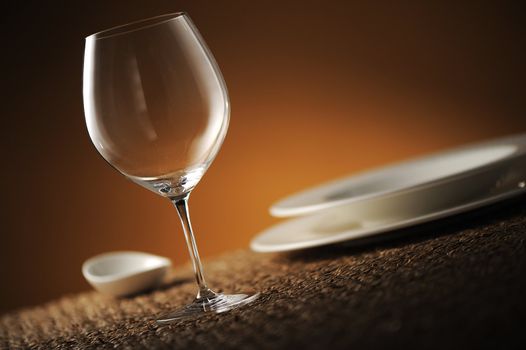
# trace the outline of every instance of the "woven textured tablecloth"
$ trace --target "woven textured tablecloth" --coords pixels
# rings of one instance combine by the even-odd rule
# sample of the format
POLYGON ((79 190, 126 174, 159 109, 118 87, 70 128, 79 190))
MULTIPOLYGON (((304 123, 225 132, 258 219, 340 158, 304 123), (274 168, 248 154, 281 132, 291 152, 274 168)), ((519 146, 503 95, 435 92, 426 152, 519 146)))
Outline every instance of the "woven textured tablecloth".
POLYGON ((166 285, 155 291, 124 299, 115 299, 92 292, 66 296, 41 306, 17 311, 0 317, 0 348, 69 349, 75 348, 170 349, 200 348, 221 349, 321 349, 396 348, 400 346, 415 348, 504 348, 524 346, 526 326, 526 198, 519 198, 495 206, 388 235, 397 238, 386 241, 369 242, 353 246, 335 246, 285 254, 258 254, 245 251, 234 252, 205 262, 209 284, 219 291, 240 291, 251 289, 261 291, 262 297, 252 305, 219 315, 212 315, 167 326, 158 326, 152 321, 155 315, 185 304, 193 299, 195 288, 189 266, 177 269, 166 285))

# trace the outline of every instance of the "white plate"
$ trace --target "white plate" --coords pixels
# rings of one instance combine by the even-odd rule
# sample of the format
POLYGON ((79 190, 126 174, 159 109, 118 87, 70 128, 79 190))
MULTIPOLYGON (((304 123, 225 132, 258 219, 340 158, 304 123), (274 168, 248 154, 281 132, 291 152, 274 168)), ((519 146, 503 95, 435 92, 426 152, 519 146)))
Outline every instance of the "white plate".
POLYGON ((295 250, 337 243, 372 236, 394 230, 416 225, 470 210, 515 196, 526 192, 526 155, 506 162, 507 166, 501 168, 501 174, 492 185, 487 186, 485 190, 458 197, 443 195, 450 192, 462 192, 462 187, 467 183, 462 179, 455 181, 443 182, 430 186, 422 187, 417 190, 394 194, 390 196, 377 197, 366 201, 358 201, 322 211, 313 215, 288 220, 263 231, 252 240, 251 247, 256 252, 274 252, 295 250))
POLYGON ((507 166, 508 162, 526 154, 526 134, 521 134, 462 147, 376 169, 324 184, 314 188, 295 194, 277 202, 270 208, 270 212, 273 216, 284 217, 309 214, 318 211, 352 203, 373 200, 381 197, 397 195, 427 187, 449 182, 461 182, 461 191, 450 191, 447 195, 460 196, 466 198, 483 191, 496 180, 507 166))

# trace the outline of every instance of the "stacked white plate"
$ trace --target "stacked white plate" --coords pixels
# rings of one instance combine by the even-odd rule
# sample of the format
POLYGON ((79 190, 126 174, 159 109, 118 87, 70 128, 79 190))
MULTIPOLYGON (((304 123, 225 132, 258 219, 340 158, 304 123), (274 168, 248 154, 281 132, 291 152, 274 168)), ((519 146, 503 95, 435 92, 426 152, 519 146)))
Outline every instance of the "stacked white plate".
POLYGON ((287 220, 263 231, 252 240, 251 249, 260 252, 271 252, 295 250, 343 242, 380 234, 460 213, 516 196, 526 191, 526 133, 470 145, 372 170, 318 186, 290 196, 275 203, 270 209, 271 215, 279 217, 300 217, 287 220))

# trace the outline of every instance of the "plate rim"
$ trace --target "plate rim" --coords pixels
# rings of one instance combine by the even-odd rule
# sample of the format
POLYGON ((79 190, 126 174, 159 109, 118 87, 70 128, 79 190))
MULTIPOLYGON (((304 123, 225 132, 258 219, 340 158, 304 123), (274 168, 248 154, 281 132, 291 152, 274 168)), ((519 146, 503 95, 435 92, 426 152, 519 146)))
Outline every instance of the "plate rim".
POLYGON ((273 203, 269 209, 270 214, 275 217, 295 217, 302 216, 335 207, 363 201, 373 200, 385 196, 393 196, 427 188, 433 186, 442 184, 471 176, 475 176, 483 172, 522 156, 526 153, 526 133, 520 133, 494 139, 462 145, 458 147, 450 148, 428 154, 421 156, 413 157, 357 172, 353 174, 328 181, 297 192, 287 196, 273 203), (298 196, 302 196, 310 192, 321 191, 325 188, 356 179, 365 177, 369 174, 373 174, 393 168, 415 164, 431 159, 441 157, 458 152, 500 144, 511 144, 517 147, 512 153, 498 160, 456 173, 432 180, 419 183, 409 186, 359 195, 357 196, 291 208, 280 208, 279 205, 298 196))
POLYGON ((289 219, 276 224, 261 232, 252 239, 250 243, 251 250, 261 253, 268 253, 292 251, 329 245, 348 241, 355 239, 378 235, 391 231, 429 222, 462 213, 488 205, 526 193, 526 188, 516 187, 503 192, 495 194, 489 194, 484 197, 468 201, 458 205, 400 221, 396 221, 383 225, 368 229, 364 229, 356 236, 349 237, 349 232, 357 232, 354 230, 346 230, 331 236, 327 236, 318 239, 301 242, 285 243, 274 246, 262 245, 256 242, 258 238, 262 236, 268 231, 276 228, 287 223, 303 221, 311 217, 309 216, 289 219))

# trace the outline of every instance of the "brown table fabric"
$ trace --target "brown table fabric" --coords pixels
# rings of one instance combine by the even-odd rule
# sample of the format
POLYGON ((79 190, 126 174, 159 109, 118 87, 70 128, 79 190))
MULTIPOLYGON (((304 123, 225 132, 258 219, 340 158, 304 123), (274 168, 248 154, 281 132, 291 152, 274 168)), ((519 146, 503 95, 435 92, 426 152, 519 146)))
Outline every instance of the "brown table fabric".
POLYGON ((206 348, 215 349, 299 349, 420 348, 506 348, 524 346, 526 326, 526 199, 521 198, 473 212, 387 235, 391 240, 367 242, 352 246, 335 246, 285 254, 258 254, 240 250, 206 262, 209 284, 222 291, 258 290, 263 294, 255 304, 220 315, 212 315, 167 326, 158 326, 152 321, 155 315, 185 304, 193 298, 195 289, 189 266, 176 270, 168 283, 160 289, 129 298, 115 299, 92 292, 70 295, 43 305, 6 314, 0 318, 0 348, 65 349, 79 348, 166 349, 206 348))

